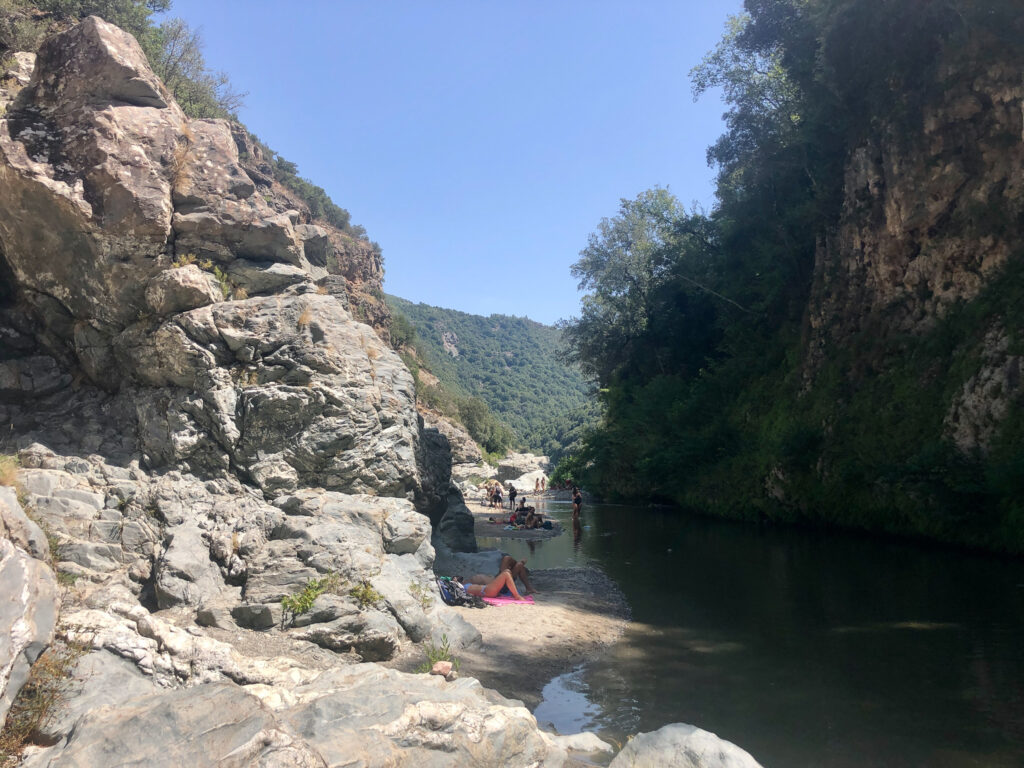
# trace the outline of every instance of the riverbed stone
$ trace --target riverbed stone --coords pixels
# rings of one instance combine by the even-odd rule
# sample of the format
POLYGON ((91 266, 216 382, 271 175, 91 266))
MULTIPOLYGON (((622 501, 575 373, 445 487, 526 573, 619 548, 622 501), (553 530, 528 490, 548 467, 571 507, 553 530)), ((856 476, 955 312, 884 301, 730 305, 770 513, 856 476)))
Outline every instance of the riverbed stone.
POLYGON ((680 723, 673 723, 653 732, 639 734, 629 741, 611 763, 609 768, 649 768, 653 766, 673 766, 677 768, 761 768, 760 764, 748 753, 736 745, 696 726, 680 723))

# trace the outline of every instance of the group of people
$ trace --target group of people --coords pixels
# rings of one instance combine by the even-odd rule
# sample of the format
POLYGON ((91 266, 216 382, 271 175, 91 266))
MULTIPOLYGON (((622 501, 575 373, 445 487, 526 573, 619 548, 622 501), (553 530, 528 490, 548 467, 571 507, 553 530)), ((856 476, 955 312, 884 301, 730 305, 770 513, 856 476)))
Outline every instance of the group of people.
MULTIPOLYGON (((496 576, 492 577, 485 574, 475 574, 464 585, 468 594, 486 597, 496 597, 504 593, 518 600, 524 599, 516 585, 516 579, 522 582, 525 595, 534 594, 536 590, 530 579, 525 560, 516 561, 511 555, 503 555, 496 576)), ((513 507, 514 501, 518 494, 514 486, 510 485, 509 492, 511 514, 509 522, 515 524, 522 512, 526 514, 523 524, 529 528, 539 527, 543 521, 543 515, 527 505, 525 497, 519 497, 519 506, 513 507)), ((575 541, 581 529, 582 494, 578 486, 572 484, 572 523, 575 541)), ((496 484, 499 489, 501 484, 496 484)), ((461 582, 461 577, 456 579, 461 582)))

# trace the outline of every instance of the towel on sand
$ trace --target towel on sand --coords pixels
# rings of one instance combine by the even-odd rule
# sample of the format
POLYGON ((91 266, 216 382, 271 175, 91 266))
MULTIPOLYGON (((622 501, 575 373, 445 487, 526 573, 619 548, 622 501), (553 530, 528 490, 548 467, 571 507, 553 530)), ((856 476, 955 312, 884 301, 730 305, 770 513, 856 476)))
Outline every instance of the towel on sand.
POLYGON ((512 597, 499 595, 498 597, 482 597, 483 601, 492 605, 508 605, 512 604, 517 605, 534 605, 534 600, 532 596, 526 596, 521 600, 516 600, 512 597))

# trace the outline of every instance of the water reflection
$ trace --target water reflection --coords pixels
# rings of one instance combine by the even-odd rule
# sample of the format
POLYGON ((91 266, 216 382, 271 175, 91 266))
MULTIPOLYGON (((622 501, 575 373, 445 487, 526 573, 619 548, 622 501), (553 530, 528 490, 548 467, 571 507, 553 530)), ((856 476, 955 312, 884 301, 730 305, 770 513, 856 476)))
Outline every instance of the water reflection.
POLYGON ((950 768, 1024 766, 1024 594, 1024 564, 1016 561, 851 536, 756 527, 626 507, 588 506, 587 527, 571 536, 570 505, 548 502, 546 513, 568 525, 564 535, 541 542, 494 541, 517 558, 528 557, 534 569, 594 563, 618 582, 630 601, 635 620, 622 640, 608 655, 552 682, 536 714, 565 732, 586 721, 610 741, 676 721, 695 723, 745 747, 767 766, 938 766, 950 768))

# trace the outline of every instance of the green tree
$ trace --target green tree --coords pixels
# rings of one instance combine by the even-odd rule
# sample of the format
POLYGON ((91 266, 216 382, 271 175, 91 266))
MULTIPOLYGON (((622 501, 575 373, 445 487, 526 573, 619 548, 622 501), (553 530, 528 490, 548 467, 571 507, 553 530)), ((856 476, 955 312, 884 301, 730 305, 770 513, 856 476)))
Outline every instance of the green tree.
POLYGON ((167 21, 150 31, 144 36, 146 53, 154 70, 171 92, 177 102, 189 116, 198 118, 233 117, 242 104, 245 95, 234 90, 226 73, 209 71, 202 52, 202 41, 200 35, 181 19, 175 18, 167 21))

